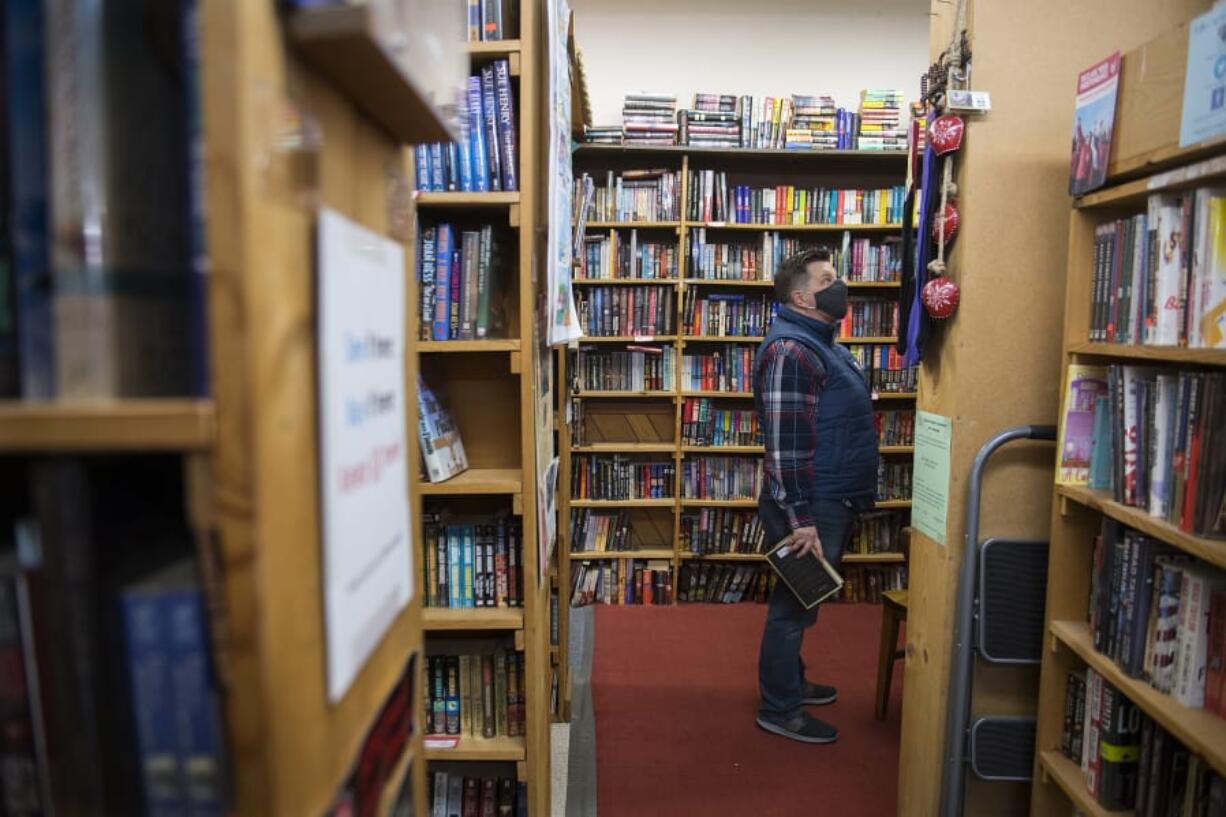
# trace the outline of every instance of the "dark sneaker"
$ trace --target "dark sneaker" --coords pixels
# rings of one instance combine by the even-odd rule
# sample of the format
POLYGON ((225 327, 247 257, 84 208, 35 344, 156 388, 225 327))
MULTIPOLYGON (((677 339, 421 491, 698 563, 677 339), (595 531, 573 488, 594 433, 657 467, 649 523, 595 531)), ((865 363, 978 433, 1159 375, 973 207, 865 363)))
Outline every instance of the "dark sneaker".
POLYGON ((760 728, 777 735, 801 742, 817 744, 833 743, 837 740, 838 730, 834 727, 805 713, 801 714, 790 721, 784 722, 776 722, 762 715, 757 716, 756 723, 760 728))
POLYGON ((802 691, 802 703, 806 705, 825 705, 833 703, 837 700, 838 696, 836 688, 832 686, 811 683, 805 681, 802 691))

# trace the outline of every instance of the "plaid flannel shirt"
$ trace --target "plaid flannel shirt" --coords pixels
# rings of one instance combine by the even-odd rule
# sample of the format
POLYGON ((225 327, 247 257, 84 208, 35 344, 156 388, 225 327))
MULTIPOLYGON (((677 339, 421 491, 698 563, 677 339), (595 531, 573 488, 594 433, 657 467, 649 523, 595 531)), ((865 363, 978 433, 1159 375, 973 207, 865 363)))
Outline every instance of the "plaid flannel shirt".
POLYGON ((819 357, 800 342, 781 338, 763 349, 756 366, 755 402, 765 441, 764 476, 770 496, 784 512, 792 529, 813 526, 815 522, 811 509, 815 485, 814 459, 817 445, 816 427, 819 392, 826 380, 826 371, 819 357))

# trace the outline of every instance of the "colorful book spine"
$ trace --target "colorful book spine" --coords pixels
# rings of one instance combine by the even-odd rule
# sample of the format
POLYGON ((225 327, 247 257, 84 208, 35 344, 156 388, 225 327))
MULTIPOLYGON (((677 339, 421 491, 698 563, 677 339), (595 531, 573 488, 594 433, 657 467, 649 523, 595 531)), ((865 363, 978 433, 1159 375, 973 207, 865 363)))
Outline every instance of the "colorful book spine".
POLYGON ((502 176, 502 190, 507 191, 518 191, 517 136, 515 122, 515 102, 510 82, 509 62, 501 59, 494 61, 494 78, 501 152, 500 165, 502 176))

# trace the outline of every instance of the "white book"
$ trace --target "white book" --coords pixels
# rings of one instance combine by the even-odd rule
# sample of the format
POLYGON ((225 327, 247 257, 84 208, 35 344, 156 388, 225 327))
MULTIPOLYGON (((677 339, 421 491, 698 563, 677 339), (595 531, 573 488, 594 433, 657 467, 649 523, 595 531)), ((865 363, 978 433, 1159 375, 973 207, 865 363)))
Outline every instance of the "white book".
POLYGON ((1149 492, 1148 511, 1151 516, 1166 519, 1170 501, 1170 480, 1171 454, 1176 423, 1175 418, 1175 405, 1177 401, 1178 375, 1159 373, 1156 378, 1154 412, 1154 427, 1150 432, 1155 435, 1154 455, 1149 465, 1149 492))
POLYGON ((1198 565, 1184 570, 1180 594, 1179 624, 1174 684, 1171 694, 1180 704, 1193 709, 1203 708, 1204 702, 1209 622, 1209 602, 1211 591, 1221 584, 1221 575, 1214 570, 1198 565))
POLYGON ((1094 713, 1101 706, 1102 678, 1096 671, 1086 668, 1086 693, 1085 710, 1083 718, 1083 737, 1081 766, 1088 790, 1092 792, 1097 792, 1097 764, 1099 744, 1097 727, 1094 721, 1094 713))
POLYGON ((1156 252, 1157 266, 1154 278, 1156 286, 1153 302, 1154 327, 1150 344, 1161 346, 1174 346, 1179 344, 1182 321, 1181 293, 1184 288, 1184 270, 1181 261, 1183 242, 1188 239, 1182 235, 1183 225, 1181 199, 1178 195, 1155 194, 1154 198, 1158 201, 1155 239, 1158 243, 1156 252))
POLYGON ((1124 400, 1123 405, 1124 433, 1122 437, 1123 443, 1123 503, 1134 507, 1139 504, 1140 499, 1137 495, 1138 437, 1138 409, 1137 402, 1140 386, 1145 374, 1137 367, 1133 366, 1122 366, 1124 400))
POLYGON ((1195 308, 1189 310, 1192 317, 1189 345, 1200 348, 1226 349, 1226 189, 1217 188, 1206 191, 1205 218, 1200 218, 1200 210, 1198 206, 1198 217, 1204 224, 1205 232, 1199 274, 1195 280, 1195 308))
POLYGON ((431 817, 448 817, 447 811, 449 786, 448 779, 448 773, 442 772, 434 772, 434 794, 431 812, 431 817))

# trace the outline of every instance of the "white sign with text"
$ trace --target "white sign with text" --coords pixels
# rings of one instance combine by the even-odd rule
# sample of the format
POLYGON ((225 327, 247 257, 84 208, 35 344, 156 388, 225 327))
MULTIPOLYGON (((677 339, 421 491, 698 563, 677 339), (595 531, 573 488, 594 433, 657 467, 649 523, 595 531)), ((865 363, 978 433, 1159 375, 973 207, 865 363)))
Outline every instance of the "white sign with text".
POLYGON ((402 246, 326 208, 318 216, 318 330, 323 582, 329 701, 338 702, 412 595, 412 550, 407 487, 405 393, 405 260, 402 246))

